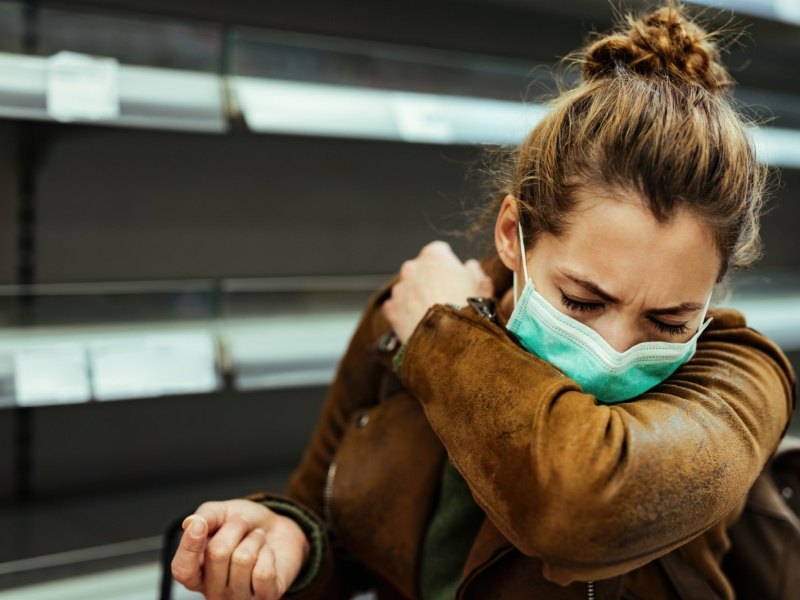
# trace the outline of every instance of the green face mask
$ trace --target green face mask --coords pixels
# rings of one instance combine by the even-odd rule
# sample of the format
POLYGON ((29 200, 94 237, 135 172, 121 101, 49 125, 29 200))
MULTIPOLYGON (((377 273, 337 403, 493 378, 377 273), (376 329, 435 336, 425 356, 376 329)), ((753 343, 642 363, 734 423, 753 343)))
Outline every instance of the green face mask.
MULTIPOLYGON (((514 272, 514 288, 515 308, 506 327, 525 349, 558 368, 601 402, 616 403, 635 398, 666 379, 680 366, 694 355, 698 338, 712 320, 705 320, 691 339, 683 343, 661 342, 642 342, 623 352, 616 351, 595 330, 561 312, 536 291, 527 271, 521 227, 518 226, 525 284, 522 294, 517 302, 517 280, 514 272)), ((703 313, 704 320, 710 301, 710 294, 703 313)))

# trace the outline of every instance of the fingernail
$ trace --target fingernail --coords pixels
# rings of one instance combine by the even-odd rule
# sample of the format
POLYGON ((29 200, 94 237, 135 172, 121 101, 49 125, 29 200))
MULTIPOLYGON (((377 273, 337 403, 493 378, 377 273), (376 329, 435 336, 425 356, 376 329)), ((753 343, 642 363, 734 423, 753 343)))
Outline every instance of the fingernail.
POLYGON ((189 530, 192 535, 197 536, 204 535, 206 526, 205 520, 198 516, 192 523, 189 530))

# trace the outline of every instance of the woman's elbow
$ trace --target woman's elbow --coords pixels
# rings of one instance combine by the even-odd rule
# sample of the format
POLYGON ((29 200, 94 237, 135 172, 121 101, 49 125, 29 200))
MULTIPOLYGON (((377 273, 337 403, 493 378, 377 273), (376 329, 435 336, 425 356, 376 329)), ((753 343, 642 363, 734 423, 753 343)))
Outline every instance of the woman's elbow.
POLYGON ((623 503, 603 502, 596 489, 593 494, 582 494, 580 500, 569 500, 569 494, 551 502, 533 517, 534 524, 527 535, 518 531, 515 544, 522 554, 538 557, 543 563, 543 573, 546 578, 562 585, 575 581, 599 580, 622 574, 650 561, 681 543, 682 535, 652 511, 643 510, 623 503))

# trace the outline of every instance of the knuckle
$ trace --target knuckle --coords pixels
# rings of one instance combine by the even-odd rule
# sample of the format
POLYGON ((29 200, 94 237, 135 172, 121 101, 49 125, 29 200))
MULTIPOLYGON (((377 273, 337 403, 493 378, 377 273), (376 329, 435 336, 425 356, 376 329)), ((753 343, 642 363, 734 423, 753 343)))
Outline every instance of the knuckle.
POLYGON ((199 505, 195 510, 194 514, 199 514, 206 513, 214 509, 215 506, 220 503, 217 501, 206 501, 199 505))
POLYGON ((255 553, 247 550, 241 550, 237 549, 233 554, 230 561, 238 566, 247 566, 254 563, 257 557, 255 553))
POLYGON ((440 240, 436 240, 429 243, 423 248, 423 252, 427 254, 434 254, 439 253, 446 252, 450 251, 450 246, 447 242, 440 240))
POLYGON ((407 260, 402 263, 400 270, 401 277, 408 277, 412 275, 416 268, 416 264, 414 260, 407 260))
POLYGON ((213 562, 227 561, 231 553, 230 549, 219 544, 209 543, 206 549, 206 553, 209 559, 213 562))
POLYGON ((252 529, 251 520, 242 515, 236 515, 230 518, 229 522, 235 525, 236 527, 245 531, 252 529))
POLYGON ((276 578, 276 574, 272 566, 262 565, 255 567, 252 574, 253 580, 263 585, 266 585, 274 583, 276 578))

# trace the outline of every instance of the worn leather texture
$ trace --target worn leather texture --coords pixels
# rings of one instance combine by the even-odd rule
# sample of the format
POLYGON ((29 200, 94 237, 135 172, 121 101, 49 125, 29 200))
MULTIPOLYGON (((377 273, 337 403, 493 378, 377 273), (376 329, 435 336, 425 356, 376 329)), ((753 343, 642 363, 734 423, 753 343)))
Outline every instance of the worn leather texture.
POLYGON ((730 530, 733 547, 731 552, 725 557, 723 565, 733 584, 739 600, 792 600, 800 598, 800 448, 796 445, 782 444, 750 491, 744 513, 730 530))
MULTIPOLYGON (((388 282, 369 302, 329 390, 310 443, 283 496, 298 503, 325 523, 328 539, 322 569, 313 584, 292 598, 349 598, 355 590, 376 589, 380 599, 417 598, 417 571, 424 533, 434 508, 444 458, 448 454, 486 515, 466 562, 458 595, 459 599, 587 598, 587 581, 594 580, 595 598, 677 598, 709 589, 720 598, 733 598, 733 591, 719 564, 730 543, 727 531, 742 511, 748 492, 785 432, 795 402, 796 384, 789 362, 775 344, 747 326, 741 313, 726 308, 709 311, 714 320, 699 339, 696 355, 665 382, 630 403, 602 405, 554 367, 521 349, 504 329, 505 315, 492 322, 468 306, 460 310, 438 305, 431 308, 408 340, 399 379, 391 369, 392 354, 378 344, 389 327, 379 310, 394 282, 388 282), (684 574, 674 581, 674 568, 684 574)), ((498 297, 510 287, 510 273, 495 259, 482 264, 494 281, 498 297)))

